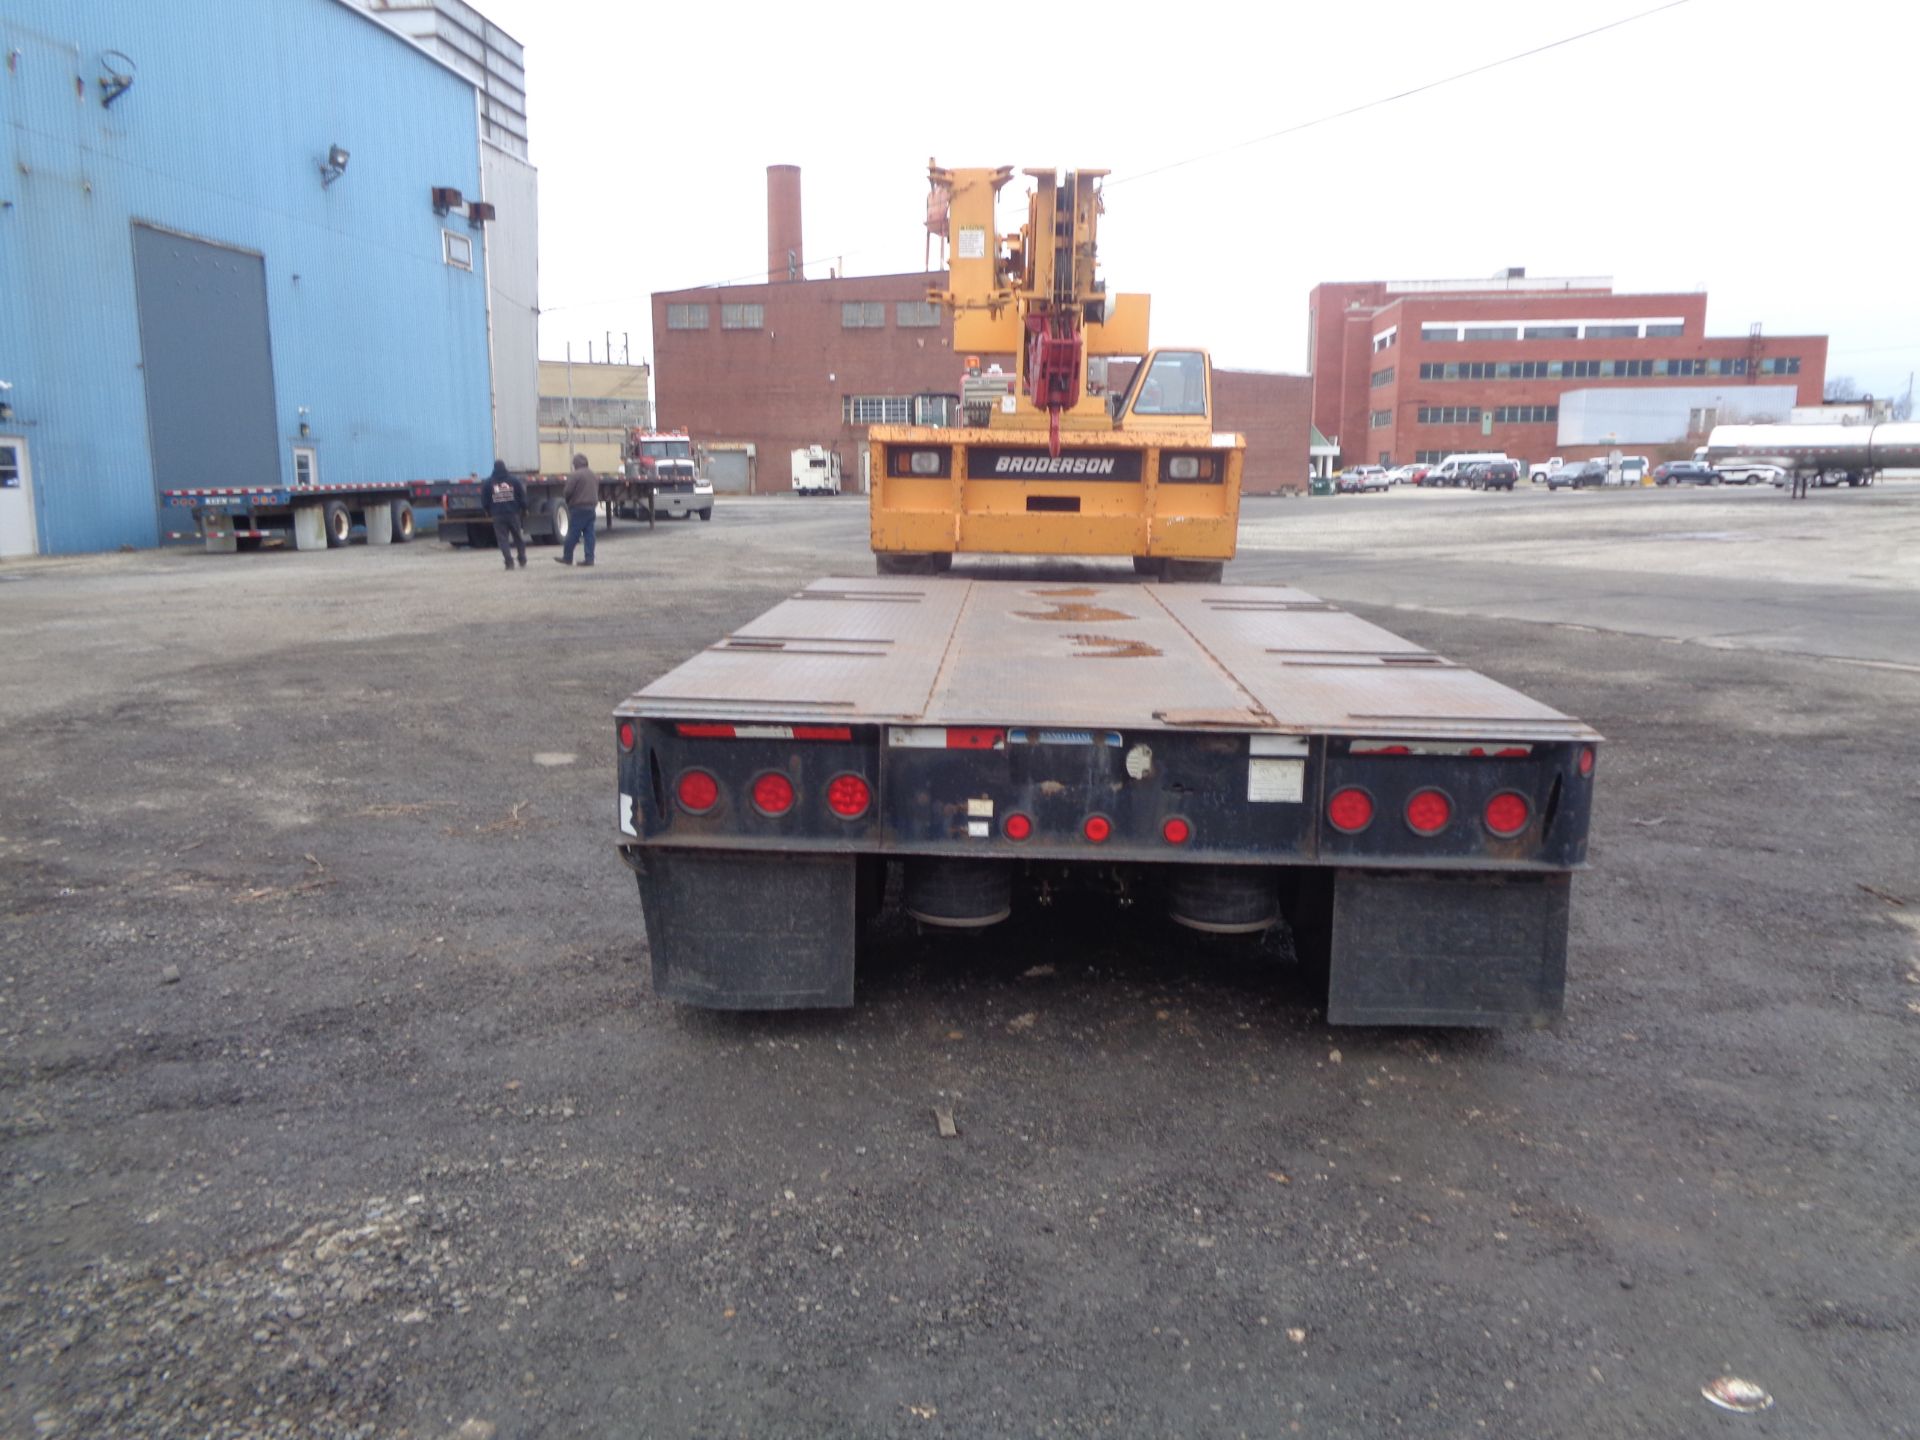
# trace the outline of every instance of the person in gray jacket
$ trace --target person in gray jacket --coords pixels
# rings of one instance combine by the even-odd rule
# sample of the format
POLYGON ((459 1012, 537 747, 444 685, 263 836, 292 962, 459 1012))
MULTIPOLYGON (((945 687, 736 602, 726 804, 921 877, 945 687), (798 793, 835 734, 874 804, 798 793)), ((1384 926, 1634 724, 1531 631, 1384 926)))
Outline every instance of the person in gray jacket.
POLYGON ((571 521, 562 556, 555 557, 557 563, 572 565, 576 540, 584 539, 584 566, 594 565, 597 513, 599 501, 599 478, 591 469, 586 455, 576 453, 572 458, 571 469, 563 496, 571 521))

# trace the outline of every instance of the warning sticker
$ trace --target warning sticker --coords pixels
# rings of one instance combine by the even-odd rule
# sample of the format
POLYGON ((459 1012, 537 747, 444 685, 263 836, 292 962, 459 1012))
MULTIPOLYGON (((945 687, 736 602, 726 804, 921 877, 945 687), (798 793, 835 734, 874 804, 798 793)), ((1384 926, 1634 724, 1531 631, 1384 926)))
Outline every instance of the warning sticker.
POLYGON ((985 227, 975 226, 963 226, 959 228, 957 243, 957 259, 982 259, 987 255, 986 231, 985 227))
POLYGON ((1304 797, 1305 760, 1253 758, 1249 763, 1248 797, 1249 802, 1301 803, 1304 797))

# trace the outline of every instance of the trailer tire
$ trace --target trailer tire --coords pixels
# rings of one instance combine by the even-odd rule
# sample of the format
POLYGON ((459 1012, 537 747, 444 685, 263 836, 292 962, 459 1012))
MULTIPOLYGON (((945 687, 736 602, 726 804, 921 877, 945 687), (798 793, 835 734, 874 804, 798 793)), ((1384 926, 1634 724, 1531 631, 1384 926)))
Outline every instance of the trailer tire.
POLYGON ((551 508, 551 543, 564 545, 571 534, 571 512, 564 503, 556 501, 551 508))
POLYGON ((490 521, 467 524, 466 529, 466 543, 468 547, 475 550, 492 549, 495 544, 494 532, 490 521))
POLYGON ((350 542, 352 528, 352 516, 347 504, 340 500, 328 500, 323 505, 323 524, 328 548, 343 548, 350 542))
POLYGON ((416 533, 414 512, 411 503, 403 498, 391 502, 392 524, 391 543, 398 544, 410 543, 415 537, 416 533))

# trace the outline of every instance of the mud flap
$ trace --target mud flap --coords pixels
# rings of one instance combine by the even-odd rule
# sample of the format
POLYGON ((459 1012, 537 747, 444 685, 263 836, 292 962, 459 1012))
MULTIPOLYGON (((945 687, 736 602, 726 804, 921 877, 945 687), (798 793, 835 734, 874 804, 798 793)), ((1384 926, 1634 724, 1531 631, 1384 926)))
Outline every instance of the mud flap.
POLYGON ((623 853, 637 874, 651 956, 653 989, 664 999, 707 1008, 748 1010, 852 1006, 854 999, 857 858, 852 855, 771 854, 633 848, 623 853))
POLYGON ((1544 1026, 1562 1015, 1571 875, 1520 876, 1407 874, 1342 870, 1335 879, 1327 1019, 1335 1025, 1544 1026))

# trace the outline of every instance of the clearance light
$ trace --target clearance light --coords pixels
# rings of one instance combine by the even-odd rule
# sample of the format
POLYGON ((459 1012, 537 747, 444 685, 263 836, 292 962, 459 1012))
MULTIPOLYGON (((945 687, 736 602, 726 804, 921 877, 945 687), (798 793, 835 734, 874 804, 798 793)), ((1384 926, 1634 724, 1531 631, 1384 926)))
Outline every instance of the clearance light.
POLYGON ((1330 799, 1328 805, 1328 819, 1335 829, 1347 833, 1357 833, 1364 830, 1371 824, 1374 814, 1373 800, 1366 791, 1354 786, 1337 791, 1330 799))
POLYGON ((1178 845, 1185 844, 1191 837, 1191 828, 1187 821, 1179 817, 1169 817, 1162 826, 1162 835, 1167 844, 1178 845))
POLYGON ((719 789, 716 779, 709 773, 702 770, 690 770, 681 775, 676 786, 677 799, 682 808, 690 813, 701 814, 710 810, 718 803, 719 789))
POLYGON ((776 772, 768 772, 754 781, 751 791, 752 803, 760 812, 769 816, 777 816, 785 813, 792 808, 795 798, 794 786, 785 776, 776 772))
POLYGON ((1484 819, 1487 829, 1497 837, 1510 838, 1520 833, 1525 827, 1530 816, 1530 806, 1525 797, 1515 792, 1508 791, 1496 794, 1488 800, 1484 810, 1484 819))
POLYGON ((1020 841, 1028 839, 1033 831, 1033 822, 1027 815, 1016 812, 1008 815, 1003 822, 1003 833, 1009 840, 1020 841))
POLYGON ((1578 761, 1579 774, 1583 777, 1590 777, 1594 771, 1596 758, 1595 750, 1590 745, 1582 748, 1578 761))
POLYGON ((1105 842, 1112 834, 1112 827, 1109 820, 1099 815, 1088 816, 1083 825, 1083 835, 1089 841, 1096 844, 1105 842))
POLYGON ((827 804, 834 814, 846 819, 856 819, 865 814, 871 804, 871 791, 866 781, 857 775, 843 774, 831 781, 827 789, 827 804))
POLYGON ((1451 821, 1453 808, 1452 803, 1444 793, 1435 789, 1424 789, 1414 793, 1407 802, 1405 814, 1408 825, 1418 834, 1425 836, 1435 835, 1446 828, 1451 821))
POLYGON ((635 744, 635 732, 631 721, 622 721, 618 727, 618 741, 621 751, 631 751, 635 744))
POLYGON ((696 722, 681 722, 676 725, 676 732, 681 738, 770 739, 790 739, 820 741, 845 741, 851 739, 851 728, 846 726, 762 725, 696 722))

